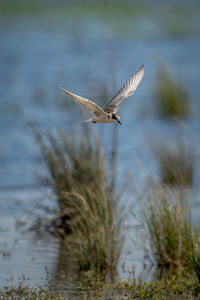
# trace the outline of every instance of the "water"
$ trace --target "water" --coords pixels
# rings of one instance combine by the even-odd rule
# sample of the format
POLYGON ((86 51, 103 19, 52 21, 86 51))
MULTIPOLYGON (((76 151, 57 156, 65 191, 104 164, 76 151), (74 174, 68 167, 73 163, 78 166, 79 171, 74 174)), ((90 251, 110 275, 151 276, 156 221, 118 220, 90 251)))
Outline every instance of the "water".
MULTIPOLYGON (((47 235, 39 239, 31 232, 17 227, 24 222, 30 225, 38 213, 43 213, 40 204, 56 208, 56 202, 49 190, 38 185, 36 173, 40 173, 41 167, 38 160, 39 151, 27 123, 33 122, 43 129, 54 129, 56 124, 68 130, 78 126, 79 118, 78 105, 74 104, 57 90, 57 85, 84 96, 95 100, 95 96, 100 94, 102 87, 106 86, 111 97, 115 85, 118 89, 144 62, 145 68, 145 75, 134 96, 129 99, 120 109, 121 120, 124 125, 119 127, 119 152, 120 156, 119 179, 132 163, 135 167, 135 180, 134 185, 139 189, 142 181, 135 162, 134 157, 138 159, 147 177, 150 173, 159 178, 158 166, 150 145, 150 140, 158 135, 171 138, 176 125, 159 119, 156 115, 154 102, 155 94, 157 64, 161 60, 166 63, 174 78, 183 84, 192 95, 193 117, 186 123, 200 136, 199 112, 199 101, 198 97, 200 90, 199 78, 200 50, 200 42, 199 37, 194 35, 175 38, 163 33, 157 26, 157 36, 153 29, 156 25, 150 20, 140 18, 138 22, 138 34, 130 33, 123 37, 120 33, 108 34, 108 25, 101 20, 93 18, 83 18, 74 22, 72 18, 42 18, 25 17, 2 18, 0 22, 0 99, 1 103, 0 118, 0 135, 1 139, 0 158, 0 286, 15 284, 24 278, 32 286, 49 282, 48 274, 56 275, 66 259, 61 253, 62 246, 55 237, 47 235), (153 33, 147 38, 146 34, 139 36, 140 31, 144 33, 149 25, 153 33)), ((119 273, 122 278, 128 277, 134 265, 137 277, 142 270, 142 251, 133 251, 134 247, 131 239, 127 238, 119 265, 119 273), (121 265, 125 264, 125 271, 121 265)), ((127 237, 140 235, 140 224, 129 216, 127 220, 127 237)), ((111 135, 110 125, 96 125, 97 130, 104 126, 104 137, 103 142, 107 150, 111 147, 110 143, 111 135)), ((195 194, 196 192, 195 213, 199 212, 199 195, 198 188, 199 176, 197 171, 195 194)), ((102 106, 107 100, 100 97, 96 101, 102 106)), ((133 202, 137 200, 136 196, 131 194, 128 202, 133 202)), ((111 22, 111 30, 116 24, 111 22)), ((130 19, 128 24, 132 25, 130 19)))

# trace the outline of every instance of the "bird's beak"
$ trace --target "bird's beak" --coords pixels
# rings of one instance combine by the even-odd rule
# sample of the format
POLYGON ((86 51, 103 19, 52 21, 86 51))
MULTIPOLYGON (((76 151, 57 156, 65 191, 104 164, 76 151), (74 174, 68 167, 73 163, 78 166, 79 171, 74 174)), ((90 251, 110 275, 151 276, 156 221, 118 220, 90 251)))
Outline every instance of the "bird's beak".
POLYGON ((117 121, 121 126, 122 124, 118 119, 117 121))

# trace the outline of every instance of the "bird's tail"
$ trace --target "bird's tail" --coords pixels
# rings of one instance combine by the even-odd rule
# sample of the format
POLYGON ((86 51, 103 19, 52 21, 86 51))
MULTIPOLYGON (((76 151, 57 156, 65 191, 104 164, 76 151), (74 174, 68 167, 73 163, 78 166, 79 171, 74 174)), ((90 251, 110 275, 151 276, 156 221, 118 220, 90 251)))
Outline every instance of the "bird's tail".
POLYGON ((92 122, 93 120, 94 119, 90 119, 81 121, 83 123, 88 122, 92 122))

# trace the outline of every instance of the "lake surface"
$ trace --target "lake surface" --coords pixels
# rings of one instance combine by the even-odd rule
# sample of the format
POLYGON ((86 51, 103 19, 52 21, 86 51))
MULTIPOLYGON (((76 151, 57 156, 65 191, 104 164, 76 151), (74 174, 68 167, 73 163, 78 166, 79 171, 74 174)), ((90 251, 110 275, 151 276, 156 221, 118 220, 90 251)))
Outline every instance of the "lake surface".
MULTIPOLYGON (((56 201, 49 189, 41 186, 37 179, 42 170, 39 160, 39 151, 28 124, 32 122, 43 130, 52 129, 59 126, 69 131, 79 127, 80 120, 79 107, 57 90, 58 85, 92 100, 103 106, 112 94, 143 64, 145 65, 145 75, 135 94, 119 109, 123 126, 119 126, 119 180, 130 166, 134 165, 134 186, 138 191, 142 190, 143 182, 135 158, 139 161, 147 177, 153 174, 155 181, 159 179, 158 163, 153 153, 150 140, 161 137, 168 139, 174 139, 181 125, 158 118, 155 105, 155 92, 158 66, 161 62, 165 63, 174 78, 185 87, 191 96, 192 117, 184 122, 200 137, 200 108, 199 104, 200 84, 199 78, 200 52, 200 40, 195 31, 191 34, 175 37, 171 36, 162 30, 151 18, 141 17, 136 20, 130 19, 120 25, 126 28, 118 33, 117 21, 110 22, 90 16, 74 21, 73 16, 43 18, 23 15, 10 17, 2 16, 0 20, 0 133, 1 140, 0 154, 0 286, 15 284, 25 278, 27 283, 32 286, 48 283, 50 274, 55 275, 64 269, 66 257, 62 254, 62 247, 57 239, 50 235, 39 237, 33 232, 26 230, 43 211, 41 205, 56 209, 56 201), (129 31, 124 37, 122 33, 136 24, 137 31, 129 31), (108 97, 104 99, 105 89, 108 97)), ((119 277, 126 278, 133 275, 133 269, 137 277, 143 269, 143 251, 135 248, 132 239, 140 235, 140 224, 132 216, 128 216, 126 224, 126 239, 119 265, 119 277)), ((193 188, 190 192, 192 205, 195 209, 194 217, 198 222, 199 206, 199 165, 197 170, 193 188)), ((113 129, 110 124, 103 125, 91 124, 98 131, 103 127, 104 132, 102 141, 108 154, 111 147, 113 129)), ((137 211, 137 194, 131 194, 127 201, 137 211)), ((193 147, 199 147, 198 143, 190 137, 193 147)), ((87 113, 83 114, 82 119, 87 118, 87 113)))

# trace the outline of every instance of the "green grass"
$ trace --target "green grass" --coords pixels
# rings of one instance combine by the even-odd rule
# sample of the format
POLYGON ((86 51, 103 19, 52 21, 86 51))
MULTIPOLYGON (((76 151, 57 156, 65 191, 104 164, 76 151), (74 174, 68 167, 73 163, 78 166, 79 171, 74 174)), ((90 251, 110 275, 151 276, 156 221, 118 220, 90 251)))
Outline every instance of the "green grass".
POLYGON ((191 274, 190 254, 194 249, 194 227, 192 224, 191 213, 187 205, 182 192, 172 192, 171 190, 153 186, 152 193, 148 199, 148 203, 145 203, 144 216, 144 222, 147 232, 147 236, 150 247, 150 252, 152 255, 159 276, 169 276, 170 274, 174 274, 183 276, 190 272, 191 274))
POLYGON ((17 1, 1 1, 0 4, 0 14, 3 15, 10 15, 27 14, 27 13, 31 14, 35 14, 45 10, 45 5, 38 1, 24 1, 21 0, 17 1))
POLYGON ((115 299, 117 300, 124 299, 128 300, 137 299, 198 299, 200 295, 200 285, 192 279, 179 279, 175 277, 170 277, 170 278, 147 283, 143 282, 129 281, 118 281, 113 284, 106 284, 100 281, 94 281, 85 288, 80 285, 76 288, 68 289, 62 292, 54 291, 50 290, 46 287, 42 288, 42 287, 35 289, 26 287, 20 284, 17 288, 2 288, 0 293, 1 299, 42 299, 40 300, 53 299, 59 300, 68 299, 69 295, 71 299, 111 299, 115 299))
MULTIPOLYGON (((91 21, 95 19, 99 21, 103 21, 105 26, 105 20, 109 21, 109 25, 115 37, 116 36, 125 37, 136 36, 141 39, 159 36, 157 37, 169 36, 173 38, 182 38, 199 35, 200 27, 198 22, 199 16, 199 3, 194 3, 191 5, 183 5, 179 3, 174 4, 168 3, 159 3, 153 4, 127 1, 125 2, 121 0, 117 1, 106 0, 99 1, 87 0, 83 2, 81 1, 44 1, 40 0, 36 1, 30 0, 9 1, 3 0, 0 3, 0 16, 21 18, 23 16, 36 17, 51 21, 52 21, 55 26, 55 20, 63 21, 67 19, 71 20, 77 18, 76 28, 80 28, 80 34, 84 34, 85 31, 81 31, 85 18, 89 17, 91 21), (160 29, 158 30, 152 30, 148 25, 148 23, 152 23, 153 27, 160 29), (141 22, 145 24, 141 27, 141 22), (187 25, 185 20, 187 17, 187 25)), ((77 32, 72 32, 72 34, 77 34, 77 32)))
POLYGON ((158 80, 156 94, 156 108, 158 115, 165 118, 169 118, 173 117, 184 118, 189 117, 191 113, 189 96, 187 92, 184 88, 174 81, 174 80, 171 76, 167 71, 165 67, 161 66, 158 72, 158 80))
POLYGON ((197 157, 196 152, 193 146, 179 133, 174 139, 173 143, 168 141, 169 140, 163 141, 157 141, 153 146, 153 150, 155 154, 156 160, 157 158, 159 164, 160 172, 162 183, 169 185, 188 186, 192 185, 196 169, 197 161, 197 157))
POLYGON ((9 287, 5 287, 0 290, 0 295, 1 299, 27 299, 31 300, 36 299, 44 300, 51 299, 63 300, 64 298, 61 293, 57 292, 53 292, 49 290, 45 287, 33 288, 28 287, 21 283, 18 286, 13 288, 9 287))
POLYGON ((199 283, 200 281, 200 239, 199 232, 197 232, 194 236, 194 246, 190 252, 189 259, 189 261, 191 265, 191 267, 195 276, 199 283))
POLYGON ((42 160, 48 171, 49 177, 42 179, 51 185, 57 198, 59 209, 58 220, 51 225, 55 227, 55 230, 64 241, 66 246, 66 249, 75 259, 79 269, 86 271, 103 272, 107 270, 116 270, 116 268, 121 250, 121 218, 118 218, 117 205, 117 200, 115 193, 111 192, 107 175, 107 165, 99 139, 93 134, 87 130, 84 126, 81 132, 75 132, 68 134, 62 131, 57 132, 54 136, 52 133, 44 134, 36 133, 37 140, 42 156, 42 160))
POLYGON ((41 1, 30 1, 32 0, 26 1, 22 0, 16 1, 6 1, 4 0, 0 2, 0 14, 9 15, 44 13, 49 13, 58 12, 67 15, 80 15, 84 16, 88 15, 96 17, 103 17, 107 14, 111 16, 126 17, 134 16, 140 14, 145 10, 146 12, 145 6, 141 4, 131 3, 127 2, 125 6, 122 1, 112 1, 105 5, 103 1, 89 1, 87 0, 83 2, 81 1, 70 1, 67 3, 61 2, 53 3, 45 3, 41 1))

